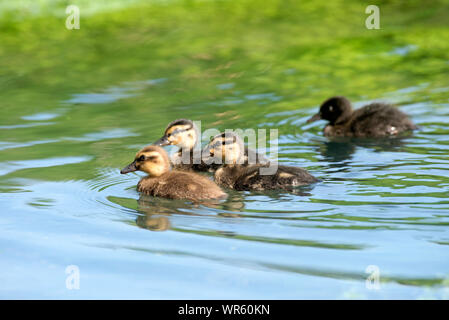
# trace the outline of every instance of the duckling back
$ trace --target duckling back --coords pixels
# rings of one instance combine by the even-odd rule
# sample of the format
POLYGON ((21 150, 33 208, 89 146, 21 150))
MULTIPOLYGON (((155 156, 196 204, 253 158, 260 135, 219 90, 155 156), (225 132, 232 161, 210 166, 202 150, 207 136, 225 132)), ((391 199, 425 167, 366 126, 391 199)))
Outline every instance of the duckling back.
POLYGON ((262 175, 259 170, 264 167, 268 167, 268 165, 252 165, 250 166, 234 165, 232 166, 224 166, 216 171, 215 176, 215 181, 220 185, 233 189, 241 191, 248 190, 254 190, 258 191, 279 189, 284 190, 291 190, 297 186, 308 185, 319 181, 306 170, 301 168, 282 165, 278 166, 277 170, 274 174, 266 175, 262 175))
POLYGON ((378 137, 396 135, 405 131, 413 130, 417 128, 410 120, 406 114, 389 104, 381 103, 375 103, 368 105, 354 111, 352 116, 348 123, 347 128, 348 133, 352 136, 359 137, 378 137))
POLYGON ((212 199, 221 199, 227 196, 214 182, 203 176, 189 172, 186 172, 174 170, 175 171, 169 171, 158 177, 146 177, 141 179, 137 186, 138 191, 148 195, 173 199, 201 200, 212 199))

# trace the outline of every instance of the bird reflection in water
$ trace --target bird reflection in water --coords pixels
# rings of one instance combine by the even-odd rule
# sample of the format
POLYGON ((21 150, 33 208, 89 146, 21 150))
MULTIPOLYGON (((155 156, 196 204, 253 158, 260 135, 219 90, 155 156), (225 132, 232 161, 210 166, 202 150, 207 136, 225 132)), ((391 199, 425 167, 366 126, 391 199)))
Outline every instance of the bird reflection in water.
POLYGON ((326 161, 330 162, 330 167, 342 167, 346 166, 351 162, 352 158, 358 147, 366 148, 374 150, 374 152, 402 152, 406 141, 404 140, 410 135, 406 136, 385 138, 352 138, 340 137, 330 138, 330 140, 323 143, 320 141, 315 147, 318 152, 323 156, 326 161))
POLYGON ((217 211, 217 215, 221 217, 237 218, 241 215, 235 212, 242 212, 244 208, 243 196, 236 192, 230 192, 230 196, 225 200, 206 200, 198 202, 188 202, 181 200, 175 200, 159 198, 143 195, 139 197, 137 210, 142 214, 136 218, 136 223, 139 227, 154 231, 162 231, 169 230, 172 225, 169 217, 173 215, 194 216, 202 216, 202 214, 197 213, 199 207, 205 207, 217 211))

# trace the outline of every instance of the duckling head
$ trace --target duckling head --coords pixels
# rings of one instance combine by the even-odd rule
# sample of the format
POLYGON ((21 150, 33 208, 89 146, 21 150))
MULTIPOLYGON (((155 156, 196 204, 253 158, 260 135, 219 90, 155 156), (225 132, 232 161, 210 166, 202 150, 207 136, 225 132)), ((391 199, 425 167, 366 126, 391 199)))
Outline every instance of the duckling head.
POLYGON ((243 163, 244 159, 244 147, 243 140, 239 136, 234 133, 230 132, 224 132, 220 134, 215 136, 204 149, 203 154, 206 163, 210 162, 211 163, 238 164, 243 163))
POLYGON ((123 174, 136 171, 142 171, 148 173, 149 176, 156 177, 160 176, 170 170, 170 164, 168 156, 165 150, 160 147, 156 146, 148 146, 137 152, 134 161, 120 171, 122 175, 123 174))
POLYGON ((352 109, 350 101, 346 98, 342 96, 336 96, 328 99, 324 101, 320 107, 320 111, 309 119, 308 118, 307 123, 313 122, 321 119, 329 121, 331 125, 337 124, 342 122, 348 118, 352 114, 352 109))
POLYGON ((170 123, 167 127, 163 135, 160 139, 153 143, 153 145, 160 146, 175 145, 181 148, 190 150, 194 148, 198 140, 198 131, 193 121, 185 119, 179 119, 170 123))

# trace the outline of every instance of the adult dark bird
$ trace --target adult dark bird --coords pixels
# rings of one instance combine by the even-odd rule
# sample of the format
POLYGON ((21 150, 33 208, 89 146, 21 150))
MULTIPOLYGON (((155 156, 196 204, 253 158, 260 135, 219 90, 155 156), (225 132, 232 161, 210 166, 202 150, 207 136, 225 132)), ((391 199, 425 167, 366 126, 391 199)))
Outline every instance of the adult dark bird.
POLYGON ((325 127, 323 132, 325 136, 334 137, 338 136, 353 137, 380 137, 395 136, 403 132, 414 130, 418 128, 410 120, 407 115, 392 105, 387 103, 375 102, 353 111, 350 101, 346 98, 342 96, 337 96, 328 99, 321 104, 319 112, 306 121, 308 123, 319 120, 326 120, 329 122, 325 127))

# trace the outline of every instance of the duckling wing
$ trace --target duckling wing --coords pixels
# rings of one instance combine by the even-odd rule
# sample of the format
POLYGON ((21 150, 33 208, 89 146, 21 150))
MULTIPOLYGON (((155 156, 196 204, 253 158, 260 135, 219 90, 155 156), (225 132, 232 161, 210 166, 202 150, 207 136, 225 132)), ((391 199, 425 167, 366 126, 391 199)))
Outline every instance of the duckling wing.
POLYGON ((276 179, 280 185, 293 186, 297 186, 306 185, 318 182, 319 180, 312 175, 306 170, 302 168, 289 166, 279 166, 276 175, 277 175, 276 179))
POLYGON ((235 176, 233 183, 233 188, 240 191, 247 190, 266 190, 267 185, 272 184, 271 180, 273 175, 261 175, 259 169, 263 166, 255 165, 250 165, 245 167, 240 165, 240 171, 235 176))
POLYGON ((192 200, 224 198, 226 195, 214 182, 203 176, 190 172, 172 171, 160 177, 158 187, 155 189, 154 196, 176 199, 187 199, 192 200))
POLYGON ((157 191, 160 187, 161 180, 149 177, 145 177, 141 179, 137 185, 137 190, 140 192, 145 193, 143 194, 154 196, 157 191))
POLYGON ((416 129, 416 127, 409 119, 406 114, 390 104, 378 103, 374 103, 358 109, 354 112, 349 125, 349 129, 354 136, 384 136, 395 135, 404 131, 416 129))
POLYGON ((296 167, 286 166, 278 166, 276 173, 269 175, 262 175, 259 169, 265 166, 252 166, 247 168, 236 181, 234 187, 237 190, 259 190, 290 189, 297 186, 306 185, 317 182, 319 181, 304 169, 296 167))

